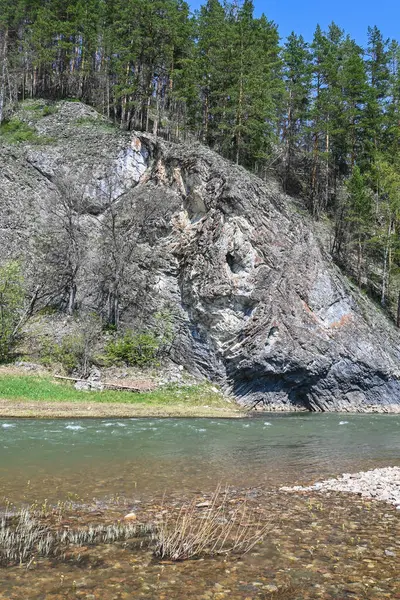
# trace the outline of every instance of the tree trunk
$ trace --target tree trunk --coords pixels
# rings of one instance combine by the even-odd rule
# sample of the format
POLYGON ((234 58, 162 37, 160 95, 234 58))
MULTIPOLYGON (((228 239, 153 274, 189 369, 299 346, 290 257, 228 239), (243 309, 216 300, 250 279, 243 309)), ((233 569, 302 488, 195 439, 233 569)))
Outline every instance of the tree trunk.
POLYGON ((208 97, 208 93, 206 92, 204 101, 203 120, 203 126, 202 139, 203 143, 207 143, 208 133, 208 126, 209 112, 208 97))
MULTIPOLYGON (((326 157, 326 179, 325 198, 325 208, 327 208, 329 200, 329 159, 330 141, 329 132, 327 129, 326 136, 326 143, 325 147, 326 157)), ((328 121, 329 123, 329 118, 328 121)))
POLYGON ((236 147, 236 164, 239 164, 240 160, 241 133, 243 113, 243 54, 244 50, 243 45, 243 38, 241 41, 241 64, 240 71, 239 92, 239 96, 237 118, 237 124, 236 147))
POLYGON ((76 299, 77 287, 75 283, 73 283, 70 287, 69 293, 69 297, 67 310, 67 314, 69 315, 73 315, 76 303, 76 299))
POLYGON ((383 270, 382 275, 382 279, 381 302, 381 306, 386 307, 387 284, 388 276, 388 266, 389 248, 390 244, 391 228, 392 224, 390 218, 388 227, 387 238, 384 250, 383 270))
POLYGON ((292 90, 289 91, 288 113, 287 122, 287 126, 285 134, 286 140, 286 151, 287 153, 286 158, 285 181, 285 191, 288 192, 288 184, 290 177, 292 157, 292 110, 292 90))
POLYGON ((4 110, 6 90, 6 83, 7 61, 8 30, 7 29, 0 32, 0 59, 1 63, 0 68, 0 125, 4 119, 4 110))
POLYGON ((400 291, 398 295, 397 313, 397 319, 396 324, 399 329, 400 327, 400 291))
POLYGON ((155 117, 153 123, 153 135, 157 136, 158 130, 158 126, 160 115, 160 84, 159 80, 157 80, 156 85, 156 106, 155 117))
POLYGON ((362 246, 361 239, 359 236, 358 240, 357 255, 357 283, 358 287, 361 287, 361 279, 362 251, 362 246))

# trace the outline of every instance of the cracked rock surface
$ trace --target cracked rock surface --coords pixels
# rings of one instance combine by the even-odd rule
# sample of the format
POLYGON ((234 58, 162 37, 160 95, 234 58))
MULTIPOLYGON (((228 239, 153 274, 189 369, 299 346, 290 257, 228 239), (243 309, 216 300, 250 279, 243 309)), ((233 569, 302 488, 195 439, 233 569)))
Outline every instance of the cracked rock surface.
POLYGON ((77 294, 80 307, 93 306, 99 274, 96 260, 101 244, 101 223, 104 197, 111 198, 128 222, 130 211, 139 213, 149 206, 157 206, 141 231, 128 268, 131 278, 122 320, 130 328, 147 321, 161 306, 173 307, 176 334, 171 357, 194 373, 220 383, 244 405, 273 410, 353 411, 400 412, 400 340, 398 331, 381 312, 344 277, 322 245, 312 223, 272 180, 265 182, 198 144, 188 146, 171 144, 140 133, 122 132, 104 125, 101 118, 97 129, 95 111, 78 103, 62 103, 58 112, 33 123, 39 134, 53 137, 53 143, 42 146, 0 146, 0 196, 3 202, 0 235, 5 257, 14 255, 16 248, 28 254, 30 222, 43 216, 38 199, 58 197, 57 178, 59 174, 84 190, 87 214, 83 224, 91 244, 77 294), (82 123, 86 118, 95 122, 89 127, 82 123))

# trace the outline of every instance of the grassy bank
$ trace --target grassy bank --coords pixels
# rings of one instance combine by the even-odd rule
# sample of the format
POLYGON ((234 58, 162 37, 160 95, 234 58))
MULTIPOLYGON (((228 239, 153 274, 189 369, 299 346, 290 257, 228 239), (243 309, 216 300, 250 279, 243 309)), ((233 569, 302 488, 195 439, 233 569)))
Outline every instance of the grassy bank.
POLYGON ((139 393, 120 391, 78 391, 70 383, 56 381, 49 374, 35 375, 15 372, 15 370, 1 369, 0 374, 0 417, 35 417, 39 418, 68 417, 121 417, 144 416, 215 417, 239 417, 243 414, 234 404, 229 402, 219 393, 206 383, 193 386, 184 386, 170 385, 156 390, 139 393))

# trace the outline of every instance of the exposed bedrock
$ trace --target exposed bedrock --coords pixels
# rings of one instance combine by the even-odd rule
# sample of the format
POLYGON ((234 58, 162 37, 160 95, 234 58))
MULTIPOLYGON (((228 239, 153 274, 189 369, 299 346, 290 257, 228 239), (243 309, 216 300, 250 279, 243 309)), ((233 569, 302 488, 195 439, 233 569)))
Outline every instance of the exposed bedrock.
POLYGON ((299 210, 290 198, 282 194, 274 182, 264 182, 200 145, 187 146, 170 144, 145 135, 119 132, 103 134, 90 132, 90 138, 68 126, 70 117, 65 110, 67 141, 47 117, 46 134, 56 137, 56 143, 38 150, 24 149, 16 161, 7 160, 8 176, 0 179, 0 191, 21 199, 28 184, 38 195, 57 194, 55 175, 58 171, 84 186, 88 200, 87 224, 92 250, 78 294, 83 307, 93 293, 96 245, 101 243, 99 237, 103 197, 112 194, 121 211, 154 206, 132 254, 132 297, 124 312, 124 322, 134 325, 139 313, 142 320, 162 306, 173 306, 177 333, 172 351, 174 359, 193 371, 220 383, 246 405, 280 410, 303 409, 315 410, 400 411, 399 350, 399 332, 375 306, 350 283, 333 263, 314 230, 311 220, 299 210), (25 172, 13 181, 11 171, 16 165, 25 172), (88 167, 93 146, 97 152, 96 165, 88 167), (130 209, 124 201, 128 182, 130 209))

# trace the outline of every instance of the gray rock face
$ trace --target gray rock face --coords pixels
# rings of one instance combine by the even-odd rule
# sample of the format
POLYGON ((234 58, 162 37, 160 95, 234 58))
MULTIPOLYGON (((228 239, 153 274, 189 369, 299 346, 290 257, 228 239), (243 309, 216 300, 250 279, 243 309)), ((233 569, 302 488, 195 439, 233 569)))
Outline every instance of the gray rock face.
MULTIPOLYGON (((86 225, 91 247, 78 293, 81 306, 92 305, 98 275, 97 250, 101 245, 102 198, 107 194, 122 213, 139 212, 152 205, 156 207, 140 231, 134 251, 130 256, 132 278, 125 303, 123 321, 132 326, 145 322, 162 306, 173 307, 176 335, 172 350, 173 358, 193 372, 219 382, 245 405, 276 410, 400 411, 400 340, 398 331, 340 272, 322 246, 309 218, 302 216, 291 199, 282 194, 273 182, 266 183, 199 145, 189 146, 167 144, 148 135, 72 127, 78 109, 84 118, 87 108, 74 103, 76 108, 68 107, 36 124, 37 129, 55 138, 55 143, 39 148, 20 147, 11 158, 11 148, 1 148, 0 195, 21 208, 15 218, 35 213, 32 198, 59 194, 53 181, 58 172, 80 186, 89 199, 86 225)), ((2 213, 1 235, 10 255, 15 244, 23 248, 27 229, 22 226, 20 235, 10 227, 11 209, 2 213)))

